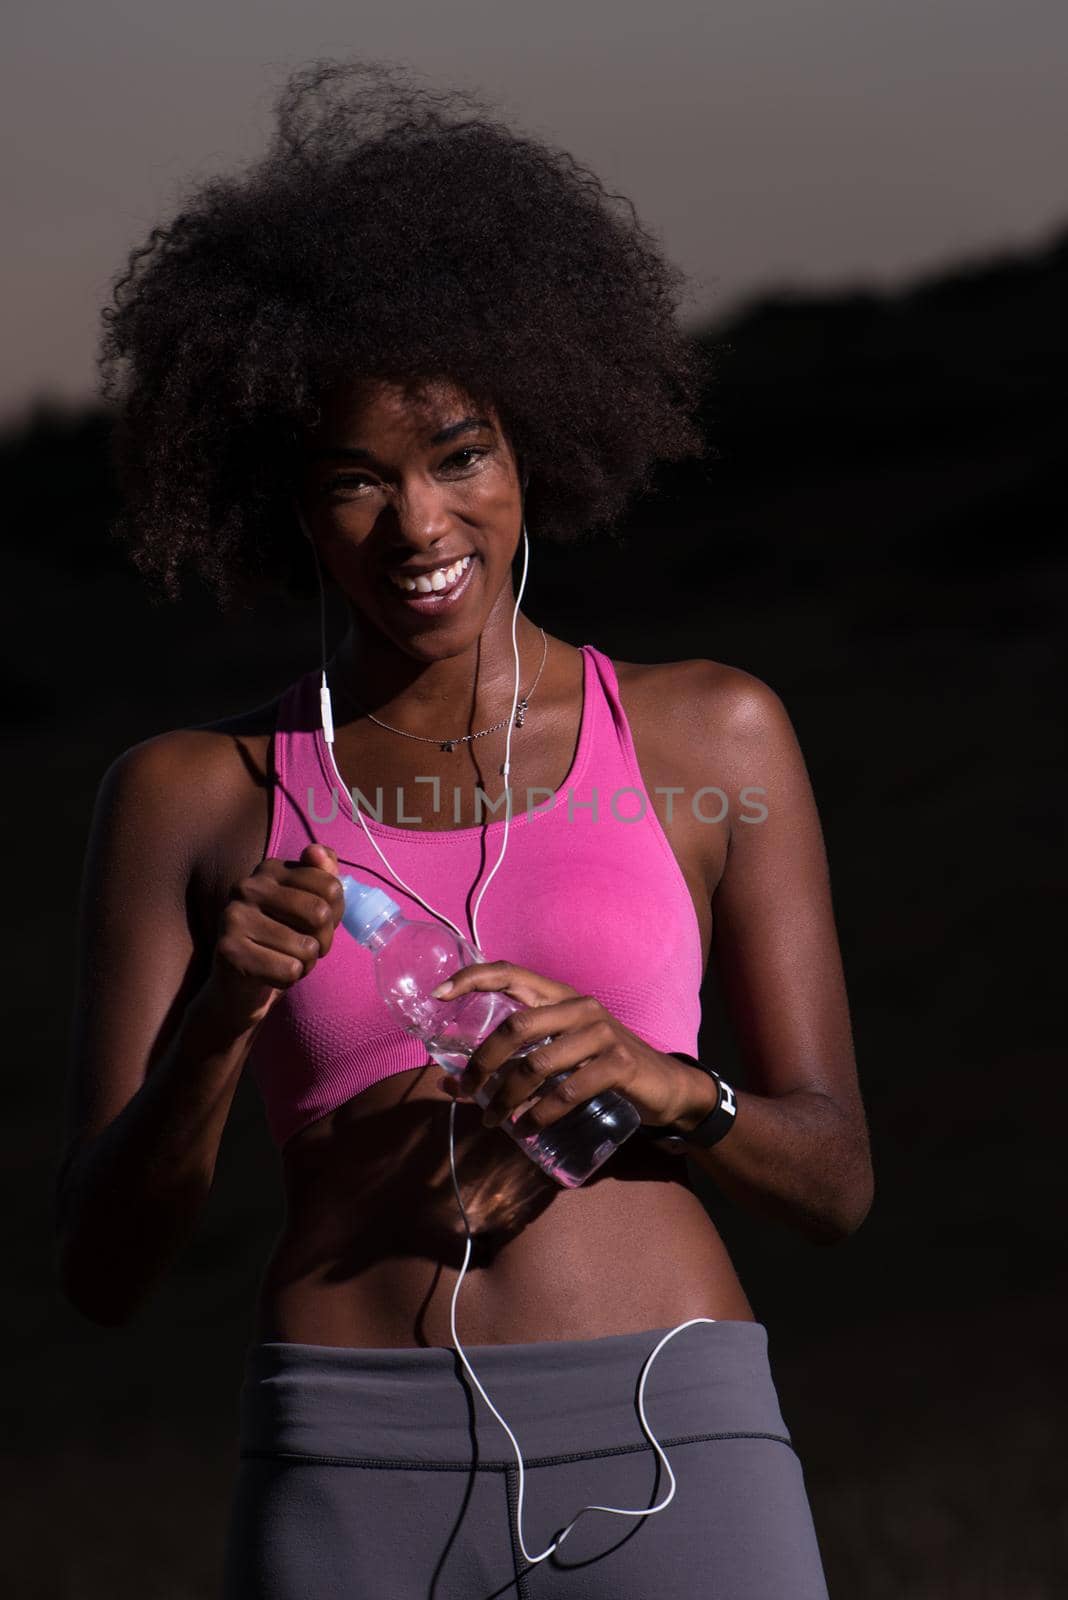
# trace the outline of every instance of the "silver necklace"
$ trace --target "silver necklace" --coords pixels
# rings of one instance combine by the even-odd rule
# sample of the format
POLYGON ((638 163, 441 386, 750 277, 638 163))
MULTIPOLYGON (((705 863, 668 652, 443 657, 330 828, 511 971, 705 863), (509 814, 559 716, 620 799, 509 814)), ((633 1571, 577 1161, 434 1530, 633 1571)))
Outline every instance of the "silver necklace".
MULTIPOLYGON (((441 740, 435 737, 419 735, 396 727, 375 716, 363 707, 359 707, 363 714, 378 725, 388 730, 409 738, 437 744, 440 750, 451 753, 459 745, 485 736, 506 726, 510 720, 508 716, 485 729, 454 738, 441 740)), ((515 714, 515 726, 521 728, 524 724, 529 701, 535 690, 542 674, 547 654, 547 640, 544 628, 540 628, 543 644, 541 662, 531 688, 517 703, 515 714)))

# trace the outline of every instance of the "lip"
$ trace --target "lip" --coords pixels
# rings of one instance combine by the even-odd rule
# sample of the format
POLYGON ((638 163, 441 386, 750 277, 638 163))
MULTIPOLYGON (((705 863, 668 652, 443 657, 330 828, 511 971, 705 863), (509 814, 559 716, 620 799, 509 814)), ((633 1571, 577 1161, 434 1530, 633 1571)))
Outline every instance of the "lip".
POLYGON ((381 582, 392 598, 409 611, 429 616, 439 615, 451 609, 463 596, 471 582, 472 576, 480 562, 480 557, 472 551, 469 566, 455 585, 437 595, 405 591, 392 582, 388 575, 383 574, 381 582))
POLYGON ((446 568, 453 565, 467 556, 474 556, 474 551, 458 552, 451 557, 439 559, 431 563, 417 564, 391 568, 392 575, 416 577, 420 575, 428 574, 440 568, 446 568))

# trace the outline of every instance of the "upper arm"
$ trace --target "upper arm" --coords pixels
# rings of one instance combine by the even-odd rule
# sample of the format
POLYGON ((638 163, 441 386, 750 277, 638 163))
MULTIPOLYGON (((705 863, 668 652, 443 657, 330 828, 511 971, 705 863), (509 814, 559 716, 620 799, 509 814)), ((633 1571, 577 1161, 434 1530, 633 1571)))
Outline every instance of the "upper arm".
POLYGON ((860 1128, 864 1127, 845 981, 832 904, 828 864, 820 819, 803 755, 783 701, 769 686, 748 673, 733 671, 724 690, 725 704, 720 718, 721 757, 730 768, 731 824, 726 864, 713 898, 713 953, 725 1003, 746 1070, 746 1086, 756 1092, 780 1096, 803 1088, 829 1096, 860 1128))
POLYGON ((98 786, 81 880, 75 984, 70 1034, 64 1147, 57 1181, 61 1182, 71 1157, 115 1118, 143 1084, 158 1053, 166 1047, 191 995, 201 983, 207 951, 198 947, 191 912, 191 885, 196 859, 197 808, 193 735, 180 731, 158 735, 122 753, 108 768, 98 786))

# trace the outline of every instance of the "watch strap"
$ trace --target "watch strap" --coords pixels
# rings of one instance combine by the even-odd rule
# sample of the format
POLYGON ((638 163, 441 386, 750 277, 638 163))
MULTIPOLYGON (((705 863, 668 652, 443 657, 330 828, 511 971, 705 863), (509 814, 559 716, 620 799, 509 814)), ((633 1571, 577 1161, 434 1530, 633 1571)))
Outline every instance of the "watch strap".
POLYGON ((681 1130, 676 1124, 658 1125, 642 1125, 642 1131, 646 1136, 672 1149, 682 1150, 686 1145, 702 1148, 708 1148, 719 1142, 734 1126, 737 1110, 737 1098, 733 1088, 721 1075, 708 1065, 685 1053, 672 1051, 668 1053, 676 1059, 697 1068, 716 1080, 718 1088, 717 1103, 711 1112, 690 1131, 681 1130))

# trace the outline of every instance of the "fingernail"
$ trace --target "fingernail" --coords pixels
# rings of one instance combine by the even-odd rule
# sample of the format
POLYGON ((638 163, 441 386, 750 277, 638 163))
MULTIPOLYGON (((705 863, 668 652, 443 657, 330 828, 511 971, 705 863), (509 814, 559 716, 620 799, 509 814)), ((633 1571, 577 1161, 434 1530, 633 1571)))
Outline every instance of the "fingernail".
POLYGON ((432 997, 439 998, 445 997, 453 988, 452 980, 446 980, 430 991, 432 997))

